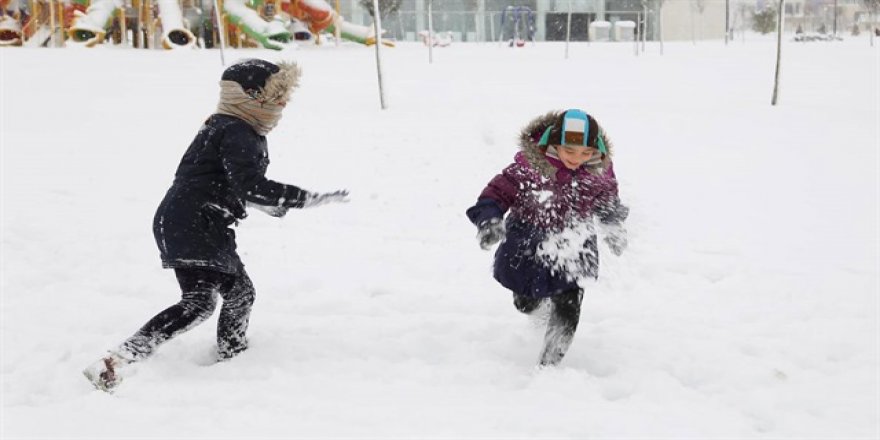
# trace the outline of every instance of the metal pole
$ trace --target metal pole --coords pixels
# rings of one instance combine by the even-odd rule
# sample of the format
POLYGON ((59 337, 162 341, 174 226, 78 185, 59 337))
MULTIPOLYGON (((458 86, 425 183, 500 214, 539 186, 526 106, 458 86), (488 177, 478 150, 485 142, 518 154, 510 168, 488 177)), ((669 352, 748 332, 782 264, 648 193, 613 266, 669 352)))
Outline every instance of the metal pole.
POLYGON ((834 8, 833 19, 833 35, 836 36, 837 34, 838 11, 838 1, 834 0, 834 5, 833 3, 834 8))
POLYGON ((660 54, 663 55, 664 51, 663 29, 662 24, 662 10, 663 0, 658 0, 658 28, 660 47, 660 54))
POLYGON ((639 48, 639 41, 641 37, 641 13, 637 13, 636 26, 634 30, 635 33, 634 38, 634 47, 635 55, 638 56, 639 54, 638 50, 639 48))
POLYGON ((217 29, 220 46, 221 62, 222 66, 226 66, 225 59, 224 47, 225 45, 225 32, 222 17, 219 6, 219 0, 214 0, 215 15, 217 22, 217 29))
POLYGON ((869 16, 871 17, 871 21, 872 25, 869 28, 869 37, 870 47, 874 47, 874 30, 875 26, 874 24, 877 18, 876 12, 876 8, 875 8, 870 12, 869 16))
POLYGON ((381 48, 382 44, 381 25, 381 18, 378 0, 373 0, 375 42, 376 52, 376 62, 381 109, 386 109, 387 108, 385 100, 384 88, 381 61, 381 48))
POLYGON ((570 0, 568 2, 568 8, 567 25, 566 32, 565 55, 565 59, 569 59, 569 51, 570 33, 571 29, 572 11, 572 4, 570 0))
POLYGON ((507 11, 512 6, 507 6, 505 10, 501 12, 500 18, 499 29, 499 38, 498 36, 499 47, 501 47, 503 43, 503 38, 505 19, 506 19, 507 11))
POLYGON ((692 2, 689 6, 690 14, 692 44, 696 45, 695 34, 695 21, 694 12, 695 6, 692 2))
POLYGON ((643 25, 642 40, 641 51, 644 53, 646 49, 647 33, 647 24, 648 14, 647 3, 643 3, 643 14, 644 18, 643 25))
POLYGON ((730 12, 730 2, 729 0, 725 0, 725 45, 728 45, 730 30, 729 20, 730 12))
POLYGON ((777 51, 775 75, 774 87, 771 101, 771 105, 775 106, 778 101, 779 88, 781 64, 782 33, 784 26, 783 27, 784 16, 784 0, 779 0, 779 7, 777 29, 777 51))
POLYGON ((494 26, 494 13, 490 13, 488 17, 489 19, 490 34, 491 40, 493 43, 495 41, 495 37, 494 32, 495 31, 494 26))
POLYGON ((429 60, 429 64, 433 64, 433 44, 434 34, 432 20, 432 6, 433 0, 428 0, 428 35, 426 40, 428 47, 429 60))

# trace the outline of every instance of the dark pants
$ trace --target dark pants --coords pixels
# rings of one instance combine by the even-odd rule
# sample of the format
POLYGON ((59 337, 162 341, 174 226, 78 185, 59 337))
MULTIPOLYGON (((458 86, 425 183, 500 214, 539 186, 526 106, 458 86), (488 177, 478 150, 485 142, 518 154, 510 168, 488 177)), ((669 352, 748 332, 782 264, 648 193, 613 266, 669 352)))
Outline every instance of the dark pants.
POLYGON ((551 301, 552 309, 545 336, 545 342, 540 361, 540 365, 556 365, 561 361, 568 349, 578 326, 583 295, 583 291, 579 289, 572 289, 549 298, 537 298, 514 295, 514 304, 519 311, 527 314, 531 313, 545 300, 551 301))
POLYGON ((223 300, 217 330, 218 356, 220 360, 231 358, 247 348, 246 333, 251 309, 255 296, 255 291, 252 283, 243 268, 238 273, 233 275, 207 269, 193 268, 179 268, 174 270, 182 293, 181 300, 153 317, 139 330, 122 344, 119 353, 134 360, 141 360, 150 356, 157 347, 166 341, 200 324, 211 316, 216 307, 218 294, 223 300))

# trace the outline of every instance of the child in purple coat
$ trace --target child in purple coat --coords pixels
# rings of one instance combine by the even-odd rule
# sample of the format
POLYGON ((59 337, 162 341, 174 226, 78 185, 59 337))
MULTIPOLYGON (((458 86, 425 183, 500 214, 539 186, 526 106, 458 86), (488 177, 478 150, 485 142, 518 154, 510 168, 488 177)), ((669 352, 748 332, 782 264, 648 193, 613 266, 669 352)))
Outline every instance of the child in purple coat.
POLYGON ((513 293, 514 304, 520 312, 531 313, 547 300, 552 305, 539 366, 557 365, 566 353, 578 325, 583 291, 577 281, 597 277, 599 260, 595 217, 602 231, 604 240, 614 254, 620 255, 627 246, 626 233, 623 224, 629 210, 620 203, 617 184, 611 159, 612 146, 605 133, 593 117, 578 109, 551 112, 535 119, 524 128, 520 136, 520 151, 514 156, 514 162, 492 179, 480 195, 476 204, 467 210, 467 216, 479 229, 478 236, 481 248, 488 250, 493 244, 502 241, 495 254, 494 278, 513 293))

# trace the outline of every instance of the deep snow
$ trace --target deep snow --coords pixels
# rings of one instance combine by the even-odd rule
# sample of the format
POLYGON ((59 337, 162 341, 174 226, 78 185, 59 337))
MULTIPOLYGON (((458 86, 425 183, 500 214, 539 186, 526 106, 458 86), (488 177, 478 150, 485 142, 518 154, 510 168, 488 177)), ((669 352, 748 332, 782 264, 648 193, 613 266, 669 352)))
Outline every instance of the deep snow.
POLYGON ((880 141, 880 53, 863 38, 836 43, 785 44, 781 105, 770 107, 775 48, 772 40, 667 44, 661 57, 655 44, 637 58, 628 44, 573 44, 567 61, 562 45, 547 43, 516 50, 498 46, 457 44, 434 51, 435 63, 429 66, 425 47, 404 44, 383 52, 389 110, 379 110, 373 50, 353 46, 227 53, 227 59, 257 56, 294 59, 304 67, 303 83, 270 140, 270 177, 317 191, 349 188, 353 202, 290 213, 280 220, 255 212, 238 228, 239 249, 258 290, 250 331, 251 349, 230 363, 210 364, 216 318, 163 346, 154 358, 136 367, 113 396, 92 389, 79 371, 179 297, 173 273, 161 269, 150 229, 153 211, 170 183, 179 158, 216 102, 221 67, 217 51, 0 49, 2 172, 2 438, 535 437, 610 438, 875 438, 880 436, 878 361, 878 177, 880 141), (580 329, 561 369, 534 371, 542 331, 512 307, 509 294, 490 278, 491 253, 480 250, 464 212, 488 180, 512 160, 518 130, 535 115, 565 107, 583 107, 602 121, 614 143, 621 196, 631 206, 629 251, 618 259, 602 248, 601 280, 587 290, 580 329))

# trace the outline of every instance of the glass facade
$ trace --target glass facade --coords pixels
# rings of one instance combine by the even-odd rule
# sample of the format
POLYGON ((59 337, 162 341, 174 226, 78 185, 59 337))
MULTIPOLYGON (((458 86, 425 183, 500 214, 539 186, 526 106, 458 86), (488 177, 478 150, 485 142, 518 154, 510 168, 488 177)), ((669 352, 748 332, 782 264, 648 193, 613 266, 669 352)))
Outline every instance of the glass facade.
MULTIPOLYGON (((434 0, 432 4, 432 25, 436 33, 450 33, 455 41, 478 42, 506 41, 517 38, 540 41, 565 41, 569 7, 572 12, 571 41, 586 41, 590 39, 589 24, 599 19, 613 23, 620 20, 636 22, 641 19, 644 10, 641 0, 434 0)), ((416 41, 418 32, 428 30, 427 13, 429 0, 403 0, 398 11, 383 17, 382 25, 388 37, 401 41, 416 41)), ((339 11, 346 19, 358 24, 369 25, 372 20, 358 0, 339 0, 339 11)), ((650 36, 652 20, 648 19, 650 36)))

